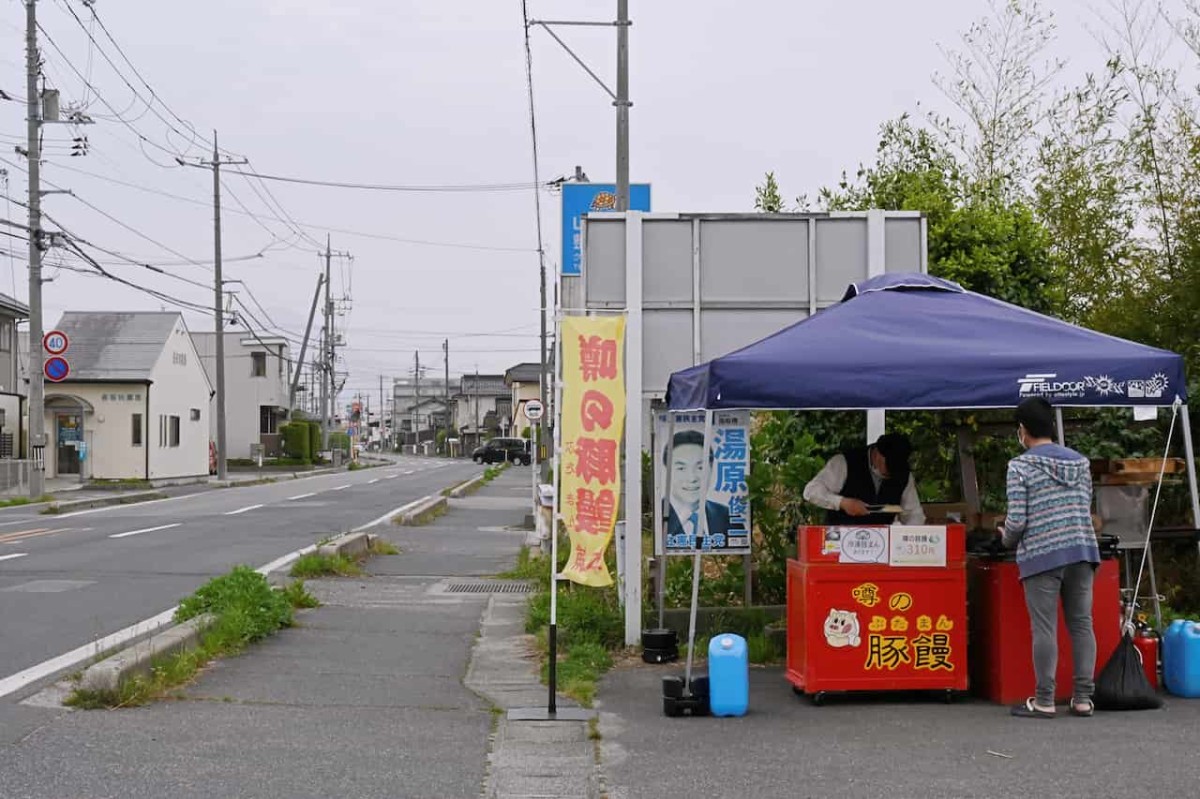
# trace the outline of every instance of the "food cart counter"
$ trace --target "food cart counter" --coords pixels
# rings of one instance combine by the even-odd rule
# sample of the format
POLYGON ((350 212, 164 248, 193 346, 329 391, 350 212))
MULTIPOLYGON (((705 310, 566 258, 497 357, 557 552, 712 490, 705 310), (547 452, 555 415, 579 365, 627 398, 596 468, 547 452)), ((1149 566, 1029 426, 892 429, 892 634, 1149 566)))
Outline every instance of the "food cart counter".
POLYGON ((965 528, 961 525, 935 526, 893 526, 804 527, 798 533, 798 557, 787 564, 787 678, 796 691, 820 703, 827 692, 922 690, 945 691, 948 697, 967 688, 967 608, 965 558, 965 528))
MULTIPOLYGON (((968 557, 968 575, 971 623, 970 638, 970 670, 972 685, 977 694, 992 701, 1005 704, 1020 702, 1035 694, 1035 678, 1032 662, 1032 640, 1031 627, 1014 551, 985 546, 968 557)), ((1107 663, 1121 638, 1122 610, 1116 536, 1101 536, 1101 563, 1096 572, 1093 588, 1093 624, 1097 646, 1096 673, 1107 663)), ((1058 630, 1058 659, 1056 671, 1056 701, 1070 699, 1073 689, 1073 671, 1071 645, 1060 606, 1058 630)))

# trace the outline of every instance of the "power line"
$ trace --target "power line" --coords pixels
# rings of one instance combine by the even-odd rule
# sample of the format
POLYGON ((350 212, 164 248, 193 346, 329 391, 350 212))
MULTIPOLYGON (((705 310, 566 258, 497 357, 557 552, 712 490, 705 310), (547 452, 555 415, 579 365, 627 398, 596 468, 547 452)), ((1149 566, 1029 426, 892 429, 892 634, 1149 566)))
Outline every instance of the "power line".
MULTIPOLYGON (((207 307, 152 289, 143 286, 115 275, 108 271, 80 247, 67 235, 63 240, 67 248, 71 250, 95 270, 100 276, 135 289, 168 303, 200 313, 212 315, 213 311, 207 307)), ((61 268, 87 274, 87 271, 61 264, 61 268)))
POLYGON ((254 177, 264 180, 325 187, 375 191, 417 193, 495 192, 526 191, 535 188, 549 188, 550 184, 522 183, 482 184, 407 185, 383 184, 370 184, 312 179, 264 174, 239 170, 233 170, 237 174, 254 177))

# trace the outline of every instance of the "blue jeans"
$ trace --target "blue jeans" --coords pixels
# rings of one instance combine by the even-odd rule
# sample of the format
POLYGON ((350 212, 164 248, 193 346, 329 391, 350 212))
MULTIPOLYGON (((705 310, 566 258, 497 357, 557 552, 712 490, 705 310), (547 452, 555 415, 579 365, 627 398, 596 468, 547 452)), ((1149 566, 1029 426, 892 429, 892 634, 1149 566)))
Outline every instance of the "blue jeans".
POLYGON ((1080 562, 1028 577, 1022 581, 1032 628, 1033 660, 1036 682, 1036 701, 1043 706, 1053 706, 1055 696, 1055 676, 1058 658, 1057 624, 1060 597, 1067 629, 1071 638, 1074 677, 1073 698, 1077 700, 1089 699, 1095 690, 1094 681, 1097 650, 1092 620, 1094 565, 1087 562, 1080 562))

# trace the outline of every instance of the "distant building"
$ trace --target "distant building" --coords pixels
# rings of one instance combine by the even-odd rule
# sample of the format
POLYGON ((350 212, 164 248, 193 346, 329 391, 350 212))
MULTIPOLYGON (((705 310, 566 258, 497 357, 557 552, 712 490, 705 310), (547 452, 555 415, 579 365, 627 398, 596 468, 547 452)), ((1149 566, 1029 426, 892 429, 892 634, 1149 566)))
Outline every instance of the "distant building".
POLYGON ((71 344, 66 356, 71 369, 68 381, 46 384, 45 404, 47 439, 45 461, 47 477, 78 474, 97 479, 173 479, 208 475, 210 462, 209 409, 213 391, 181 314, 173 312, 67 312, 55 327, 68 335, 71 344))
POLYGON ((530 423, 524 413, 524 406, 528 401, 540 399, 541 363, 521 363, 507 370, 505 374, 505 381, 511 392, 511 405, 514 414, 513 433, 522 437, 529 437, 530 423))
MULTIPOLYGON (((249 335, 240 331, 225 333, 225 394, 227 458, 250 459, 254 445, 261 446, 265 456, 282 455, 279 428, 290 417, 289 394, 293 367, 288 343, 284 338, 249 335)), ((211 383, 216 384, 215 332, 192 333, 202 364, 211 383)), ((215 397, 210 417, 210 437, 216 441, 215 397)))
POLYGON ((29 317, 29 309, 27 305, 7 295, 0 294, 0 458, 23 457, 25 403, 28 391, 24 377, 27 364, 27 333, 18 335, 17 324, 29 317), (23 337, 26 343, 24 358, 20 342, 23 337))
POLYGON ((513 426, 512 407, 512 393, 502 374, 464 375, 460 380, 458 393, 454 396, 455 408, 455 426, 464 442, 464 446, 475 446, 478 442, 495 436, 508 435, 513 426))

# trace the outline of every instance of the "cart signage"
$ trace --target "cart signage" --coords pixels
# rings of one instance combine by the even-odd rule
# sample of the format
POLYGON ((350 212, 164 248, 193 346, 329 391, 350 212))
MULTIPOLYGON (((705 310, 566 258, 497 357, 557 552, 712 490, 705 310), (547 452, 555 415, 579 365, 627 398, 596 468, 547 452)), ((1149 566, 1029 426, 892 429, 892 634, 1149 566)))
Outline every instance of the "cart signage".
POLYGON ((866 564, 887 564, 889 560, 889 529, 881 527, 834 527, 827 530, 827 545, 829 532, 837 532, 839 540, 839 563, 866 564))
POLYGON ((893 525, 890 530, 890 546, 889 565, 904 567, 945 567, 947 534, 945 526, 911 526, 893 525))
POLYGON ((609 586, 613 582, 605 561, 605 553, 613 536, 618 500, 621 495, 619 450, 625 418, 625 390, 623 370, 624 317, 568 317, 562 321, 561 332, 563 355, 562 439, 564 467, 561 471, 561 515, 570 536, 571 551, 562 575, 574 582, 595 587, 609 586))
POLYGON ((672 554, 690 555, 697 551, 714 554, 749 554, 751 550, 751 521, 748 482, 750 467, 750 416, 748 411, 719 411, 715 413, 712 442, 704 441, 705 413, 675 413, 674 434, 671 434, 670 413, 659 413, 655 419, 655 479, 660 501, 656 506, 657 551, 672 554), (700 505, 707 515, 708 536, 700 536, 700 505), (701 484, 706 456, 709 460, 709 484, 706 492, 701 484))
POLYGON ((926 586, 914 587, 910 590, 893 590, 869 581, 849 587, 848 595, 826 611, 822 627, 826 646, 839 651, 838 662, 843 663, 846 669, 864 674, 900 672, 916 675, 933 672, 955 672, 965 651, 953 609, 945 605, 943 596, 926 586))

